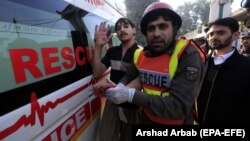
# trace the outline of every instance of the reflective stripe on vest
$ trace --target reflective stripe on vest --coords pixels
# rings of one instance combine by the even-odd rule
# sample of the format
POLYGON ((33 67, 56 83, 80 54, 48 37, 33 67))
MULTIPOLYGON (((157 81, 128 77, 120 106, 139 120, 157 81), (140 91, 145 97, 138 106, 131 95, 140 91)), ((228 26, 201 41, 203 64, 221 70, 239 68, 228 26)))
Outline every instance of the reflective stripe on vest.
POLYGON ((183 119, 178 120, 174 119, 175 120, 170 119, 160 118, 156 116, 154 116, 154 115, 149 113, 147 110, 143 109, 143 110, 147 116, 148 118, 157 123, 168 125, 181 125, 185 122, 184 121, 183 119))
MULTIPOLYGON (((174 76, 178 66, 178 60, 183 52, 185 48, 186 48, 190 41, 190 40, 181 39, 177 41, 173 53, 170 58, 169 66, 169 70, 170 80, 172 80, 174 76)), ((177 120, 176 119, 172 120, 163 118, 160 118, 150 113, 146 110, 144 108, 144 111, 148 118, 157 123, 171 125, 180 125, 184 123, 184 121, 183 119, 177 120)), ((144 87, 143 89, 146 94, 156 95, 164 97, 167 96, 169 96, 169 92, 168 91, 164 92, 159 91, 151 89, 146 88, 144 87)), ((139 60, 141 55, 143 54, 142 49, 137 49, 134 54, 134 63, 137 67, 138 60, 139 60)))
POLYGON ((133 59, 135 66, 137 63, 138 59, 141 52, 142 50, 143 52, 143 48, 139 48, 135 50, 134 55, 134 61, 133 59))
POLYGON ((189 42, 188 40, 181 39, 177 41, 177 45, 176 45, 173 53, 170 60, 169 67, 170 71, 170 75, 171 81, 172 79, 175 74, 178 64, 178 60, 181 55, 183 51, 187 46, 189 42))

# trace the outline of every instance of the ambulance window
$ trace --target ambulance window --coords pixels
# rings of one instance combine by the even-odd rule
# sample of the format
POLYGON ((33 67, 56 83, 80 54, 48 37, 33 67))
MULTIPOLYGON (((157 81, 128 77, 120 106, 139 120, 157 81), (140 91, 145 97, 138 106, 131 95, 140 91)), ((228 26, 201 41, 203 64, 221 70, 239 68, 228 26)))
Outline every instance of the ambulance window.
POLYGON ((1 0, 0 3, 1 3, 0 6, 0 21, 11 22, 12 22, 14 13, 10 9, 12 3, 8 1, 4 0, 1 0), (7 8, 8 7, 10 8, 7 8))
POLYGON ((95 26, 100 23, 105 21, 108 23, 106 24, 113 25, 113 23, 109 22, 103 18, 100 17, 94 14, 90 13, 87 14, 87 15, 82 18, 82 19, 86 25, 86 26, 88 30, 89 31, 90 31, 92 37, 94 37, 95 26))
MULTIPOLYGON (((63 19, 59 12, 63 11, 64 9, 68 4, 60 0, 58 1, 42 0, 44 1, 38 0, 35 1, 31 0, 11 0, 13 1, 9 2, 4 1, 4 5, 9 5, 10 9, 2 8, 1 9, 6 11, 0 12, 3 13, 3 12, 7 14, 9 18, 6 18, 7 21, 10 21, 17 24, 22 24, 34 26, 44 27, 60 29, 64 29, 71 30, 72 26, 67 21, 63 19)), ((1 21, 3 21, 2 18, 1 21)))

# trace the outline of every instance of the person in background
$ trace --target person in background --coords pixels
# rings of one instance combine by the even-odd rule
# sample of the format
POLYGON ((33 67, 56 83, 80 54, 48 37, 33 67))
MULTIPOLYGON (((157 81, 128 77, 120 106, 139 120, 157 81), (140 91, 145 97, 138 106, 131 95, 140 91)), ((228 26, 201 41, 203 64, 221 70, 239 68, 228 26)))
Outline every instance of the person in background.
POLYGON ((198 35, 193 39, 195 42, 201 49, 204 53, 206 56, 208 54, 209 50, 209 49, 206 38, 205 35, 206 37, 205 32, 204 34, 200 34, 198 35))
POLYGON ((241 36, 240 37, 240 41, 241 45, 240 54, 244 55, 245 56, 250 57, 250 32, 242 32, 241 36))
MULTIPOLYGON (((102 52, 101 51, 103 46, 108 43, 112 36, 108 34, 109 26, 104 22, 95 28, 95 50, 93 64, 93 73, 94 77, 99 77, 111 66, 110 79, 112 82, 117 83, 122 77, 128 69, 131 64, 133 60, 133 56, 134 52, 138 47, 135 38, 135 28, 133 23, 129 19, 125 18, 119 18, 115 25, 115 30, 119 39, 121 42, 120 46, 112 47, 108 49, 104 57, 102 59, 101 56, 102 52)), ((130 132, 131 128, 131 122, 136 123, 137 120, 136 111, 124 109, 120 107, 110 101, 106 101, 103 112, 99 129, 99 141, 124 141, 129 140, 133 137, 130 132)), ((110 83, 104 87, 103 84, 103 80, 94 86, 94 94, 100 95, 105 87, 112 87, 116 84, 110 83)))
POLYGON ((250 125, 250 94, 249 96, 250 88, 250 62, 248 58, 239 54, 237 50, 232 45, 233 40, 238 39, 240 34, 238 21, 230 17, 220 19, 208 24, 208 30, 207 32, 208 42, 213 51, 212 54, 208 60, 208 64, 207 69, 200 93, 198 99, 198 123, 202 125, 250 125))
MULTIPOLYGON (((242 0, 241 2, 241 6, 242 8, 246 8, 247 13, 248 17, 250 16, 250 0, 242 0)), ((245 22, 244 20, 244 25, 248 28, 250 28, 250 19, 249 17, 245 22)))
POLYGON ((181 26, 182 22, 181 18, 173 9, 169 4, 162 2, 154 2, 147 7, 144 12, 140 25, 142 33, 146 36, 147 42, 147 46, 142 49, 136 49, 134 56, 134 63, 127 72, 118 85, 115 87, 107 89, 105 94, 107 99, 117 104, 120 104, 126 102, 132 103, 143 109, 140 119, 141 124, 173 125, 193 124, 194 115, 192 106, 193 107, 200 88, 201 83, 204 72, 204 68, 205 56, 198 46, 191 40, 187 40, 182 38, 176 39, 177 33, 181 26), (132 81, 137 80, 138 83, 143 83, 143 91, 139 91, 133 88, 124 86, 125 85, 132 81))

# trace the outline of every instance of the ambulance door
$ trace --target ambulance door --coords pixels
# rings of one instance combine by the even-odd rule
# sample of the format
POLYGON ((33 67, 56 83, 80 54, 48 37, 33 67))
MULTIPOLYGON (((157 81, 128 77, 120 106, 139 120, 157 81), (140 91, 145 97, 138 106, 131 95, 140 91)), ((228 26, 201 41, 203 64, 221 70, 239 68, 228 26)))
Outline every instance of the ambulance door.
MULTIPOLYGON (((7 141, 17 140, 22 141, 38 140, 45 141, 59 141, 74 140, 89 141, 96 140, 99 121, 100 119, 100 99, 94 96, 92 92, 92 85, 97 82, 92 77, 91 61, 93 57, 90 42, 91 38, 90 33, 91 32, 82 19, 89 13, 78 8, 62 0, 0 0, 0 140, 7 141)), ((97 19, 96 24, 100 23, 102 19, 97 19)))

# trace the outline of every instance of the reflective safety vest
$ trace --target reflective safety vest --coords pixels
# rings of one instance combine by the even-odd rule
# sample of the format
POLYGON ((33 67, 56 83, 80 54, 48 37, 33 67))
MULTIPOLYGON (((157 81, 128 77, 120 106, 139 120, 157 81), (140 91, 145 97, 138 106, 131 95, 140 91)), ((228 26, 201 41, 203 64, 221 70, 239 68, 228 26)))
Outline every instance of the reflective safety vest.
MULTIPOLYGON (((143 91, 147 94, 152 95, 163 96, 161 97, 169 96, 169 89, 168 89, 171 83, 171 81, 174 76, 178 66, 178 61, 181 56, 183 52, 190 42, 190 40, 180 39, 176 41, 176 45, 173 52, 171 56, 167 54, 166 53, 158 57, 148 57, 144 56, 144 52, 143 49, 137 49, 134 54, 134 63, 139 71, 141 80, 142 80, 143 84, 143 91)), ((152 114, 146 110, 144 109, 145 112, 148 117, 148 118, 157 123, 171 125, 180 125, 184 123, 184 119, 177 120, 173 120, 162 118, 160 118, 152 114)))

